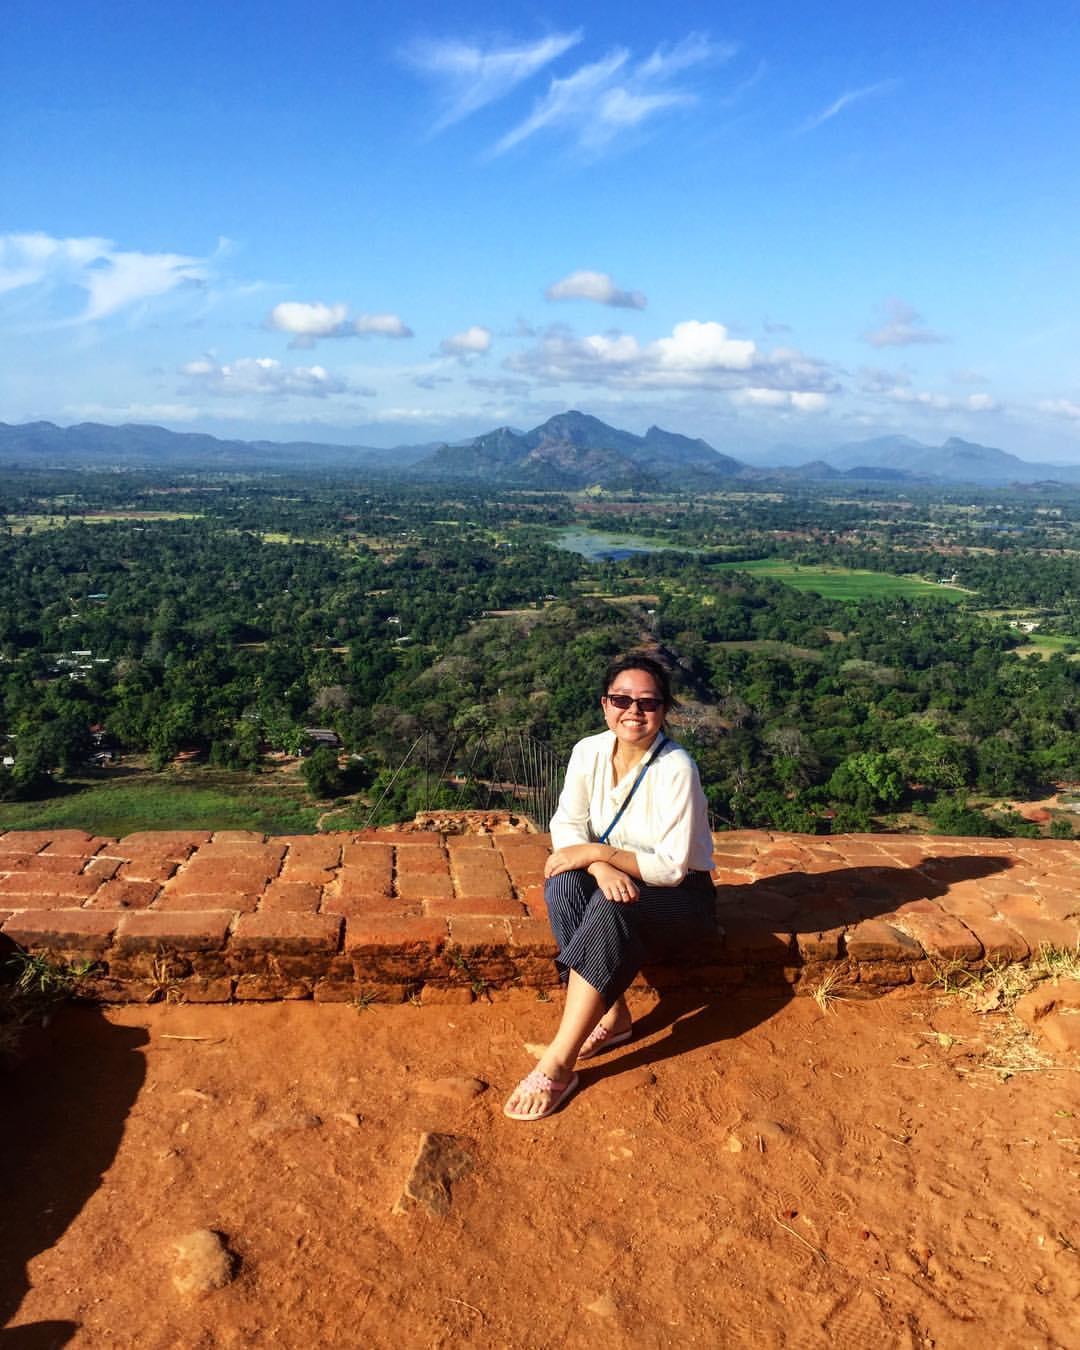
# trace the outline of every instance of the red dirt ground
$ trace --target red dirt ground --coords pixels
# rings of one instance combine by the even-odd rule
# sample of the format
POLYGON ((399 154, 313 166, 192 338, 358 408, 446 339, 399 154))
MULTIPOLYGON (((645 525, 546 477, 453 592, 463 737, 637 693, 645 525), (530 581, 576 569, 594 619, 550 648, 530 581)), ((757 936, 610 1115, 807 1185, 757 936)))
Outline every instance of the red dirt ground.
POLYGON ((0 1321, 6 1346, 214 1350, 218 1347, 491 1347, 538 1350, 554 1347, 835 1347, 839 1350, 1079 1346, 1080 1075, 1075 1058, 1055 1064, 1011 1056, 1012 1077, 993 1069, 1017 1033, 1007 1015, 975 1016, 960 1000, 917 990, 821 1010, 811 999, 757 994, 713 1003, 635 1000, 640 1039, 583 1069, 581 1093, 551 1120, 529 1126, 504 1120, 500 1106, 558 1011, 525 994, 462 1007, 300 1005, 73 1008, 57 1020, 29 1060, 3 1082, 0 1231, 0 1321), (392 1213, 423 1129, 450 1132, 463 1141, 476 1167, 453 1185, 449 1214, 392 1213), (171 1242, 198 1227, 220 1231, 238 1260, 235 1282, 196 1301, 174 1290, 171 1242), (454 1097, 437 1082, 476 1075, 491 1085, 476 1097, 454 1097))

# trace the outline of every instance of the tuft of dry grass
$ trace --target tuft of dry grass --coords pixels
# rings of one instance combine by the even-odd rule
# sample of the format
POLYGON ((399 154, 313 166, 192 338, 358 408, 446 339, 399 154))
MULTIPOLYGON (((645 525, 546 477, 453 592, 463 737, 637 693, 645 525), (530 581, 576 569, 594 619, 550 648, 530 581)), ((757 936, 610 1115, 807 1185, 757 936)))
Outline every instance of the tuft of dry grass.
POLYGON ((828 970, 817 985, 811 992, 811 997, 823 1013, 835 1010, 835 1003, 845 1001, 844 996, 836 991, 843 979, 846 972, 843 966, 834 966, 828 970))

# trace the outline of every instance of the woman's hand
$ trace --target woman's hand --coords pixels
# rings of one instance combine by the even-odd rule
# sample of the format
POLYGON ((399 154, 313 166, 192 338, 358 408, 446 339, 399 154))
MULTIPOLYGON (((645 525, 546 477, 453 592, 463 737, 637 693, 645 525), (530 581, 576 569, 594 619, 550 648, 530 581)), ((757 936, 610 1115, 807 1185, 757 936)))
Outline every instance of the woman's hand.
POLYGON ((589 865, 588 870, 607 899, 616 903, 633 903, 639 898, 639 890, 634 881, 625 873, 605 862, 597 862, 589 865))
POLYGON ((605 846, 589 843, 574 845, 555 850, 548 858, 545 864, 544 877, 548 878, 570 870, 584 869, 604 856, 611 850, 605 846))

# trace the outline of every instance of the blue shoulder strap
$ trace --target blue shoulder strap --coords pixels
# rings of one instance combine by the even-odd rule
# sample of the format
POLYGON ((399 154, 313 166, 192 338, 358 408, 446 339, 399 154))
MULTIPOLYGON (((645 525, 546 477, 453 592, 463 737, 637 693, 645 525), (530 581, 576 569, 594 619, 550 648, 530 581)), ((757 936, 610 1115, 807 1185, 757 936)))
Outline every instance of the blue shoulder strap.
POLYGON ((647 771, 659 754, 667 739, 664 733, 660 732, 656 747, 643 764, 628 793, 615 816, 598 840, 599 843, 606 843, 611 833, 626 810, 634 794, 647 771))

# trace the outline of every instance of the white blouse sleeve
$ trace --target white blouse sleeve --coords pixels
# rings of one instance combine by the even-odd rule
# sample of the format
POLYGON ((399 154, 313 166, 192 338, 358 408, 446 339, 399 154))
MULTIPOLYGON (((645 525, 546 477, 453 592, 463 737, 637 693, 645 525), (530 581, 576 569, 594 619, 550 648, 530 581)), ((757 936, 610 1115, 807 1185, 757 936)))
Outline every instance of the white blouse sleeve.
POLYGON ((647 885, 670 886, 679 884, 688 872, 693 843, 697 835, 705 805, 695 763, 686 754, 674 754, 657 766, 666 769, 653 784, 651 819, 654 843, 651 851, 640 850, 636 855, 641 878, 647 885))
POLYGON ((590 784, 581 743, 577 743, 572 751, 557 809, 550 823, 550 830, 553 849, 591 842, 590 821, 590 784))

